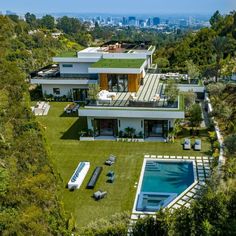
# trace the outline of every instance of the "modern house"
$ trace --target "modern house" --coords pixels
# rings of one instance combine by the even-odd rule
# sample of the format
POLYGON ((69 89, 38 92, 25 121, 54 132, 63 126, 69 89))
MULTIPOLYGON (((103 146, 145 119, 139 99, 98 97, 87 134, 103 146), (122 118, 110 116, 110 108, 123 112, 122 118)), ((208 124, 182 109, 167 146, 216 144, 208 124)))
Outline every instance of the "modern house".
POLYGON ((31 79, 31 83, 42 85, 43 94, 47 95, 51 94, 55 96, 69 96, 75 101, 87 101, 90 84, 96 84, 100 87, 100 91, 97 95, 95 101, 86 102, 86 106, 79 108, 79 116, 87 117, 87 123, 88 129, 92 130, 95 138, 104 137, 116 137, 124 135, 132 127, 132 134, 149 140, 156 139, 161 139, 167 136, 169 129, 173 126, 175 119, 184 118, 183 99, 180 95, 175 102, 170 103, 165 95, 165 84, 160 81, 160 75, 149 73, 148 70, 152 65, 152 56, 156 48, 146 43, 109 43, 99 47, 90 47, 71 55, 71 54, 63 55, 53 58, 53 61, 59 65, 40 71, 31 79))

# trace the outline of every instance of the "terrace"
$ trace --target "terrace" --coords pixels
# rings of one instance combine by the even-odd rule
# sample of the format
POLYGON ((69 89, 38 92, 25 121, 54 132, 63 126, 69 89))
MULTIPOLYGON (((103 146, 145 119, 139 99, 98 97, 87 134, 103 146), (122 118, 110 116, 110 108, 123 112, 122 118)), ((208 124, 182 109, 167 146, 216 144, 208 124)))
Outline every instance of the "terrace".
POLYGON ((160 76, 157 74, 146 74, 143 83, 140 87, 137 93, 127 92, 116 92, 114 96, 109 100, 97 100, 97 103, 89 103, 86 108, 93 107, 125 107, 148 108, 165 108, 177 110, 175 109, 181 109, 181 97, 179 97, 179 100, 172 104, 169 104, 164 94, 164 85, 160 81, 160 76))
POLYGON ((60 67, 56 64, 55 64, 45 67, 40 69, 40 70, 32 72, 31 75, 32 82, 34 82, 33 80, 41 79, 48 80, 96 80, 98 79, 98 75, 96 74, 61 74, 59 68, 60 67))

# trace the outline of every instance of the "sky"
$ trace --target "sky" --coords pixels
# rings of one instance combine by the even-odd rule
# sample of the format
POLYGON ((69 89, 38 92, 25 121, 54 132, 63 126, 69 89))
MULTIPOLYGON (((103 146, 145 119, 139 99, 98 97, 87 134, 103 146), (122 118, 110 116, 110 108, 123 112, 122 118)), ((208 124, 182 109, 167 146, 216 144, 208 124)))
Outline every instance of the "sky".
POLYGON ((61 12, 82 13, 99 13, 122 14, 128 14, 132 13, 139 14, 157 14, 188 13, 211 14, 218 10, 222 13, 227 13, 233 10, 236 10, 236 0, 0 0, 0 11, 5 12, 6 10, 10 10, 19 13, 31 12, 34 13, 57 13, 61 12))

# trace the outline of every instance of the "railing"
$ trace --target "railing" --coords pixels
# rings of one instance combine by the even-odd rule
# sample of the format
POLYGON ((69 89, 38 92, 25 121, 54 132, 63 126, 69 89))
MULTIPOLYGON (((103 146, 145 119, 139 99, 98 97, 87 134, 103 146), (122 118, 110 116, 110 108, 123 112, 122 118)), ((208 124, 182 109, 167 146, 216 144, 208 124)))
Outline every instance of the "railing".
POLYGON ((161 101, 140 101, 122 100, 105 100, 107 101, 100 100, 87 102, 89 103, 85 106, 93 106, 114 107, 125 107, 144 108, 165 108, 170 109, 168 108, 177 109, 179 108, 178 103, 178 101, 177 101, 173 103, 169 103, 167 100, 163 99, 159 100, 161 101))

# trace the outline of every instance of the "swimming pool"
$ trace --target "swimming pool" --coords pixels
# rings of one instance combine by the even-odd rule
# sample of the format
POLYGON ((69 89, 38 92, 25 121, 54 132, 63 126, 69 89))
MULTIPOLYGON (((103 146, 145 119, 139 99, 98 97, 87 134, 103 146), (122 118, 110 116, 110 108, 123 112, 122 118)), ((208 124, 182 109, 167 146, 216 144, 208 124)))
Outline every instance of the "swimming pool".
POLYGON ((138 196, 136 204, 136 210, 139 211, 151 212, 155 212, 161 208, 166 206, 177 197, 190 186, 193 184, 195 179, 193 162, 191 161, 175 160, 177 161, 155 160, 145 160, 143 170, 141 176, 141 185, 138 196))

